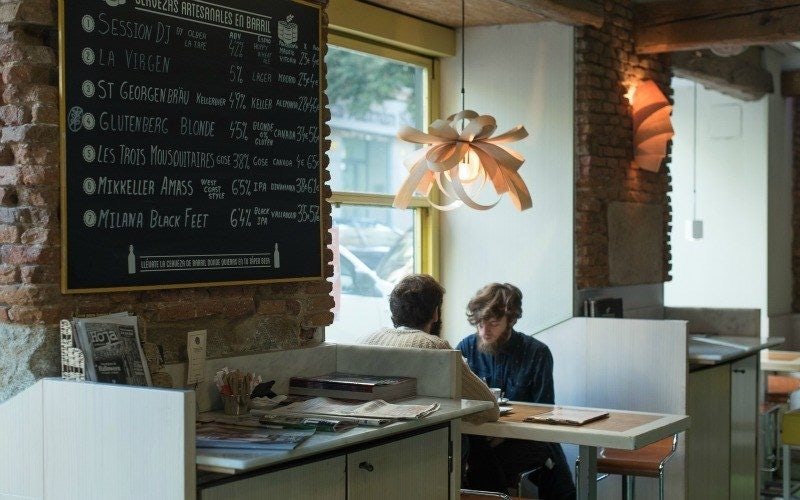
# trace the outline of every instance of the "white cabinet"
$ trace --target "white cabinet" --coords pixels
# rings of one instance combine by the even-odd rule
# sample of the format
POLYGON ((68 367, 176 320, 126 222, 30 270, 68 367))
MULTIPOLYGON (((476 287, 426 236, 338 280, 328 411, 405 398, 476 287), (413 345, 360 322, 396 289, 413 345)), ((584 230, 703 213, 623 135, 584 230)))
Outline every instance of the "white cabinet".
POLYGON ((757 354, 733 362, 691 372, 689 376, 688 413, 691 418, 690 428, 687 432, 687 454, 688 498, 702 500, 752 499, 757 497, 757 435, 758 373, 757 354))
POLYGON ((260 500, 298 498, 313 500, 404 500, 408 499, 425 500, 438 500, 448 498, 450 478, 449 452, 450 448, 450 427, 444 427, 370 447, 359 448, 336 457, 304 464, 276 471, 239 479, 235 476, 200 488, 199 495, 200 500, 260 500))
POLYGON ((448 497, 449 475, 448 455, 449 439, 449 429, 444 428, 348 454, 347 459, 348 472, 347 476, 348 500, 368 500, 380 498, 381 500, 430 499, 443 499, 448 497))
POLYGON ((688 412, 691 419, 686 439, 687 453, 688 496, 689 500, 727 500, 730 495, 729 475, 730 453, 730 365, 726 364, 689 373, 688 412))
POLYGON ((737 361, 731 364, 731 431, 730 444, 731 499, 752 499, 756 497, 758 492, 756 471, 758 470, 757 451, 758 386, 758 371, 757 354, 737 361))
POLYGON ((346 500, 346 460, 344 455, 330 459, 309 463, 249 478, 233 481, 202 489, 199 496, 201 500, 256 500, 301 498, 305 500, 346 500))

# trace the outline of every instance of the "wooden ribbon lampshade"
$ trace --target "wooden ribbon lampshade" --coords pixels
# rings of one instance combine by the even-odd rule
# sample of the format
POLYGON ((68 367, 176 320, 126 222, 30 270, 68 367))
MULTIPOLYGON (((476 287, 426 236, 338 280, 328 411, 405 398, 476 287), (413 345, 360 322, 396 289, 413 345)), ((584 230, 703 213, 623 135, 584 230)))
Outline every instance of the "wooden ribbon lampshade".
POLYGON ((444 119, 437 120, 430 125, 428 134, 410 127, 403 127, 398 133, 399 138, 408 142, 427 145, 411 155, 403 162, 410 173, 395 196, 393 207, 406 209, 414 192, 430 197, 434 182, 444 195, 454 201, 440 206, 431 200, 431 205, 440 210, 450 210, 464 204, 476 210, 487 210, 497 204, 499 200, 487 205, 476 202, 474 197, 483 187, 487 180, 492 184, 498 197, 507 192, 517 210, 521 211, 533 206, 530 194, 523 180, 517 171, 524 162, 523 156, 509 148, 504 144, 517 141, 529 135, 521 125, 492 138, 496 128, 496 121, 492 116, 479 114, 469 109, 444 119), (458 122, 467 122, 460 131, 455 127, 458 122))
POLYGON ((651 79, 638 84, 632 99, 633 117, 633 129, 634 163, 640 168, 654 172, 658 171, 666 154, 668 141, 673 137, 674 133, 670 118, 672 107, 667 99, 655 83, 651 79))
POLYGON ((398 190, 393 203, 396 208, 407 208, 414 192, 427 196, 432 206, 440 210, 449 210, 465 205, 477 210, 488 210, 497 204, 504 193, 508 193, 517 210, 522 211, 533 206, 530 194, 518 170, 524 162, 523 156, 509 148, 504 144, 524 139, 528 134, 524 127, 519 125, 504 133, 492 137, 497 127, 495 117, 488 115, 481 115, 474 111, 465 109, 465 0, 461 0, 461 83, 462 111, 445 119, 438 119, 429 126, 428 133, 409 127, 403 127, 397 134, 399 139, 424 146, 404 160, 404 164, 409 171, 409 175, 398 190), (493 186, 499 198, 489 205, 476 202, 475 197, 482 189, 488 180, 493 186), (453 201, 442 205, 436 204, 431 198, 432 189, 435 183, 442 195, 453 201))

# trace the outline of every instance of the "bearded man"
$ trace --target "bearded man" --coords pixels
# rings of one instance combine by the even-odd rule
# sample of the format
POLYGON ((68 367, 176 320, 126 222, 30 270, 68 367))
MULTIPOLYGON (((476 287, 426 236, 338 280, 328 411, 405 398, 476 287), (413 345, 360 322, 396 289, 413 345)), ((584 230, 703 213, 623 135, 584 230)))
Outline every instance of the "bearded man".
MULTIPOLYGON (((553 364, 552 354, 546 345, 530 336, 515 331, 513 327, 522 315, 522 293, 515 285, 492 283, 480 289, 467 305, 467 320, 478 330, 457 344, 472 371, 486 382, 489 387, 499 388, 509 400, 535 403, 554 404, 553 364)), ((466 483, 469 488, 506 492, 506 488, 515 484, 519 474, 538 467, 540 471, 531 478, 538 488, 539 496, 545 499, 575 499, 575 487, 562 449, 559 444, 510 439, 487 439, 476 436, 470 436, 470 453, 467 463, 466 483)))
POLYGON ((489 387, 500 388, 509 400, 548 404, 554 404, 553 359, 549 348, 543 343, 530 336, 514 331, 513 327, 522 315, 522 293, 516 286, 509 284, 492 283, 481 288, 469 302, 467 308, 467 318, 470 324, 477 328, 477 332, 463 339, 458 345, 473 372, 485 381, 489 387))

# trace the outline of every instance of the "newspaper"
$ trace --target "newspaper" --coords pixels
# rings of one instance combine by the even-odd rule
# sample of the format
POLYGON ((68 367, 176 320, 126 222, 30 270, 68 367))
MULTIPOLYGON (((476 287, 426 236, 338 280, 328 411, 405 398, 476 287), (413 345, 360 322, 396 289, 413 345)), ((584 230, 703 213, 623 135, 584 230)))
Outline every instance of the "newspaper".
POLYGON ((86 380, 108 383, 147 386, 152 385, 146 359, 142 350, 139 340, 137 318, 123 313, 89 318, 73 318, 78 346, 84 351, 86 380))
POLYGON ((346 403, 330 398, 319 397, 295 403, 275 409, 269 413, 275 415, 285 414, 300 415, 304 414, 329 415, 352 417, 361 417, 400 420, 416 419, 424 417, 438 410, 440 405, 436 403, 425 405, 391 404, 383 400, 375 400, 364 403, 346 403))

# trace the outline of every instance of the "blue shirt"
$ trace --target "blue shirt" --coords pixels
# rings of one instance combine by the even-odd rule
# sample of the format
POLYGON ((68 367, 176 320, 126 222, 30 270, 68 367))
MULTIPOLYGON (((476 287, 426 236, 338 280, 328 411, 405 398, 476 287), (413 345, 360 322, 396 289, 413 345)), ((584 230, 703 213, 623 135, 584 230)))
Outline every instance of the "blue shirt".
POLYGON ((512 330, 510 337, 497 354, 493 355, 482 352, 478 349, 478 335, 473 334, 463 339, 457 347, 462 353, 472 371, 486 382, 489 387, 501 388, 509 400, 537 403, 554 404, 553 363, 552 354, 546 345, 532 337, 512 330))

